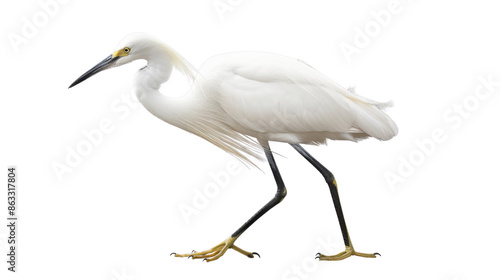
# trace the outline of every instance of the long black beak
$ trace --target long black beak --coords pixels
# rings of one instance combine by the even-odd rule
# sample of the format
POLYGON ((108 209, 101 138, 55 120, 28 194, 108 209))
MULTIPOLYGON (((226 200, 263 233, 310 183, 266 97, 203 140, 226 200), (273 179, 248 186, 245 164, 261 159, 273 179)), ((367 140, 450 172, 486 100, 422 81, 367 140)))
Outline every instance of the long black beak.
POLYGON ((110 55, 107 57, 102 61, 86 72, 73 82, 69 87, 70 88, 80 83, 103 70, 113 67, 116 61, 119 57, 119 56, 114 57, 110 55))

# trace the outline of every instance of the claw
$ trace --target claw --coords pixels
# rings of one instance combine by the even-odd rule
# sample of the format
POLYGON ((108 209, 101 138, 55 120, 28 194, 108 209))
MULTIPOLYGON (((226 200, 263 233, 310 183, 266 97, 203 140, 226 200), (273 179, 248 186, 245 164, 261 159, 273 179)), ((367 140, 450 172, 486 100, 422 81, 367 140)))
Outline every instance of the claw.
POLYGON ((252 259, 256 255, 262 257, 258 253, 254 252, 253 253, 243 250, 235 245, 234 246, 234 241, 238 238, 237 237, 231 237, 227 239, 208 250, 200 251, 192 250, 191 254, 179 254, 173 253, 177 257, 185 257, 193 259, 202 259, 202 261, 210 262, 219 259, 228 249, 232 249, 252 259))
POLYGON ((380 254, 376 252, 376 253, 373 254, 376 255, 381 256, 381 254, 380 254))
POLYGON ((177 254, 174 252, 169 255, 171 256, 177 254))
POLYGON ((379 256, 381 256, 381 254, 377 253, 370 254, 357 252, 351 247, 353 246, 346 246, 346 250, 339 253, 338 254, 329 256, 323 255, 319 253, 316 255, 316 259, 332 261, 339 261, 347 258, 351 256, 355 256, 367 258, 374 258, 378 255, 379 256))

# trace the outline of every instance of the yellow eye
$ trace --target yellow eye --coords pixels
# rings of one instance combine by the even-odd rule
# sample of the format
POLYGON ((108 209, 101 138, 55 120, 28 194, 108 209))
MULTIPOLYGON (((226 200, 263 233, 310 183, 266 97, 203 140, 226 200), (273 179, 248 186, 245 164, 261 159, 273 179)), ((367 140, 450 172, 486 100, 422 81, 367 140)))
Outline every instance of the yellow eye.
POLYGON ((128 56, 130 52, 131 48, 129 47, 125 47, 119 50, 114 52, 112 55, 113 59, 115 57, 119 57, 128 56))

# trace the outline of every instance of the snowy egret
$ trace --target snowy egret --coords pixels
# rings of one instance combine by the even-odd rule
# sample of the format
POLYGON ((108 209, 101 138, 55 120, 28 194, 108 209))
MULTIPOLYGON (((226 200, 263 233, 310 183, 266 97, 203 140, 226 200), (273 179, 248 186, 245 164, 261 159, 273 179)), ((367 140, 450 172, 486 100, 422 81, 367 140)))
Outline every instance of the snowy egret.
POLYGON ((113 53, 81 76, 71 84, 70 88, 103 70, 122 65, 138 59, 146 60, 147 64, 137 72, 134 83, 134 90, 138 99, 149 112, 166 122, 199 136, 234 156, 254 165, 253 159, 260 159, 262 149, 274 176, 277 186, 276 195, 228 238, 209 250, 184 254, 172 253, 177 257, 199 258, 209 261, 217 260, 229 249, 233 249, 251 258, 256 254, 241 249, 234 244, 237 238, 259 218, 285 198, 287 192, 269 145, 270 141, 287 142, 321 173, 328 185, 333 201, 346 249, 342 252, 332 256, 317 254, 319 260, 341 260, 353 255, 372 258, 376 257, 377 253, 367 254, 355 251, 348 233, 339 198, 336 181, 333 174, 307 152, 300 144, 324 144, 327 139, 355 141, 371 137, 387 141, 397 134, 397 126, 383 111, 390 103, 377 102, 358 95, 352 90, 345 89, 302 61, 283 56, 260 52, 242 52, 217 55, 206 61, 198 71, 173 49, 152 36, 142 33, 135 33, 124 38, 113 53), (174 67, 193 81, 193 85, 183 97, 170 97, 160 93, 160 86, 168 80, 174 67))

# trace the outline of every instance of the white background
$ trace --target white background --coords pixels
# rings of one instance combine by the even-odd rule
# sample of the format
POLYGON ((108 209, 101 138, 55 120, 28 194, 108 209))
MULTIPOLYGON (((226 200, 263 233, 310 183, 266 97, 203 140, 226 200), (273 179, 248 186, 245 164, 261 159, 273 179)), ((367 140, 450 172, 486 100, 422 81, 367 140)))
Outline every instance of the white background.
MULTIPOLYGON (((0 191, 1 220, 0 233, 0 274, 3 279, 266 279, 498 279, 499 242, 498 120, 500 116, 500 87, 493 87, 490 95, 480 100, 473 96, 482 76, 500 82, 498 28, 500 21, 494 1, 396 1, 397 11, 381 25, 374 20, 392 1, 220 1, 234 6, 224 12, 213 8, 219 1, 66 1, 44 19, 44 10, 38 1, 16 1, 3 6, 0 13, 1 25, 1 167, 18 166, 18 273, 7 272, 6 190, 0 191), (249 259, 231 250, 214 263, 170 257, 169 253, 208 249, 225 239, 275 194, 275 184, 266 162, 258 164, 264 172, 245 166, 206 142, 156 119, 140 106, 129 106, 120 99, 130 96, 132 78, 142 61, 101 73, 68 91, 68 84, 111 53, 122 37, 136 31, 146 31, 166 41, 198 68, 206 58, 219 53, 247 50, 269 51, 300 58, 344 86, 357 85, 357 93, 376 100, 394 100, 395 106, 388 111, 400 128, 399 135, 386 143, 371 139, 359 143, 329 142, 329 146, 305 147, 336 175, 349 231, 355 248, 361 252, 380 252, 383 256, 374 260, 355 257, 339 262, 319 262, 313 259, 317 251, 333 254, 343 250, 342 237, 326 185, 320 175, 287 144, 272 144, 288 191, 287 198, 252 226, 236 243, 243 249, 259 252, 262 258, 249 259), (67 151, 87 140, 82 132, 95 130, 107 118, 114 128, 59 180, 53 164, 66 164, 67 151), (209 174, 225 172, 228 164, 238 166, 225 188, 217 188, 194 215, 184 217, 179 207, 194 207, 193 200, 207 185, 216 183, 209 174), (356 47, 359 31, 371 27, 370 40, 358 45, 358 52, 348 57, 341 50, 343 43, 356 47), (431 138, 435 130, 441 131, 443 142, 427 145, 427 155, 422 152, 416 142, 431 138), (22 35, 25 19, 39 25, 26 36, 22 35), (400 176, 401 181, 388 183, 387 174, 400 176), (455 112, 465 101, 467 106, 463 116, 455 112), (14 35, 25 38, 17 45, 10 41, 14 35), (401 164, 410 160, 410 167, 401 164)), ((179 73, 164 92, 179 95, 188 89, 179 73)))

